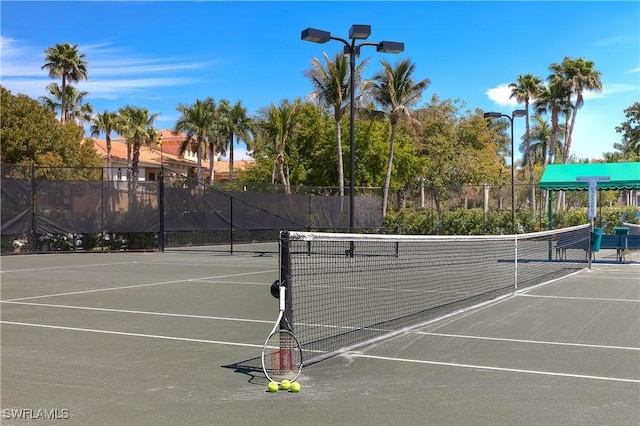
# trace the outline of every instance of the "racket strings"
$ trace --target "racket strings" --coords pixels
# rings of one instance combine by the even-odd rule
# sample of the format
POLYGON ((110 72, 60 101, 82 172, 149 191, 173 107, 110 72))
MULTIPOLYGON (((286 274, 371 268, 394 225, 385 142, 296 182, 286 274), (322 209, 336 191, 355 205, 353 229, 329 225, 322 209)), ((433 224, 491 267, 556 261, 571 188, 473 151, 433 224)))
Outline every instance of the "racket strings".
POLYGON ((286 330, 278 330, 270 336, 265 345, 262 358, 265 373, 269 379, 279 382, 286 379, 291 381, 295 380, 300 373, 302 366, 302 355, 300 347, 294 335, 286 330))

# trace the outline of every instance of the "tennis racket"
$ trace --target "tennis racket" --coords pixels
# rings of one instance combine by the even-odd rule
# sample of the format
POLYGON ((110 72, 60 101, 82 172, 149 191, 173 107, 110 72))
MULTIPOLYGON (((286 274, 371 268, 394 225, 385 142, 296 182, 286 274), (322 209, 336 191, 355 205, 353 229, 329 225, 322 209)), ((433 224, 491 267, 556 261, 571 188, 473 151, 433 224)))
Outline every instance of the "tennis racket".
POLYGON ((279 286, 279 313, 278 318, 272 331, 264 344, 262 352, 262 365, 265 376, 271 381, 275 381, 279 383, 284 380, 294 381, 300 375, 302 368, 302 352, 299 342, 291 331, 280 327, 282 320, 287 321, 284 315, 285 309, 285 286, 279 286))

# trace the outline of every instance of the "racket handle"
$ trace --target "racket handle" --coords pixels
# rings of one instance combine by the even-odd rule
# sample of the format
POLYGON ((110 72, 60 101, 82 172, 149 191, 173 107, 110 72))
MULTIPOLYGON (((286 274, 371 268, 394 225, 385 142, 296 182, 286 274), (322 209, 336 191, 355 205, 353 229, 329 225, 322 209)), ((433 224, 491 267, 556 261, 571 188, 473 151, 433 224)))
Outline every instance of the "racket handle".
POLYGON ((286 311, 285 310, 285 288, 284 286, 280 286, 279 289, 279 310, 282 312, 286 311))

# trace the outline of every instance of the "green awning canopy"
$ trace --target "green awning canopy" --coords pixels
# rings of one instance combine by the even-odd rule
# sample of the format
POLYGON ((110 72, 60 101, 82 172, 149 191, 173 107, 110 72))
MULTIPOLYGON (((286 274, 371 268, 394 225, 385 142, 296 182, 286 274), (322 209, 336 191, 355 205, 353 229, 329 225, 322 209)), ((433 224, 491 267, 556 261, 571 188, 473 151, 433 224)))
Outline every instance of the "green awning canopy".
POLYGON ((540 182, 540 188, 545 190, 584 191, 588 190, 589 183, 585 181, 581 182, 577 178, 609 178, 609 181, 598 181, 598 189, 609 190, 621 190, 640 189, 640 162, 630 162, 626 163, 557 164, 547 165, 540 182))

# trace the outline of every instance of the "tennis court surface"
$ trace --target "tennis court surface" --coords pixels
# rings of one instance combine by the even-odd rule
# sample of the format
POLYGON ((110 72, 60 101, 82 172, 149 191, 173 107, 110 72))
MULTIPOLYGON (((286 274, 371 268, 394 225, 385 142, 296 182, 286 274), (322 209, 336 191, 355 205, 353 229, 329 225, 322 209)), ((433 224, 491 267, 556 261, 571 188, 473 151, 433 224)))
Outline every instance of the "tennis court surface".
POLYGON ((305 367, 300 378, 301 393, 268 393, 260 364, 261 348, 278 315, 278 301, 270 295, 270 286, 279 276, 278 254, 218 254, 205 251, 11 256, 1 258, 1 424, 138 425, 243 425, 286 424, 315 425, 640 425, 640 253, 633 252, 624 263, 615 262, 615 253, 600 252, 591 269, 585 268, 494 302, 305 367))

